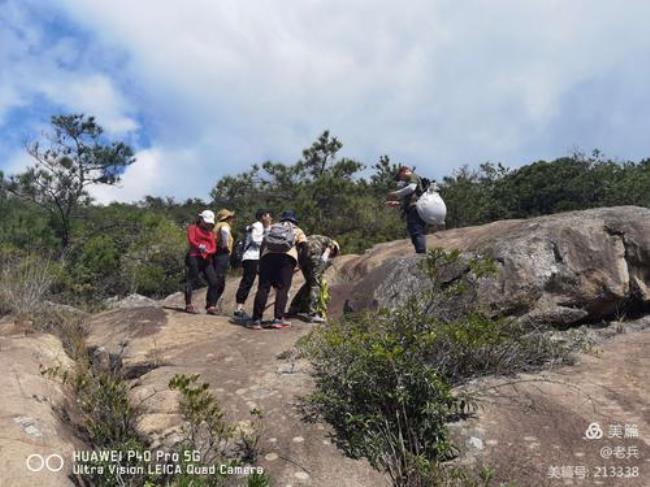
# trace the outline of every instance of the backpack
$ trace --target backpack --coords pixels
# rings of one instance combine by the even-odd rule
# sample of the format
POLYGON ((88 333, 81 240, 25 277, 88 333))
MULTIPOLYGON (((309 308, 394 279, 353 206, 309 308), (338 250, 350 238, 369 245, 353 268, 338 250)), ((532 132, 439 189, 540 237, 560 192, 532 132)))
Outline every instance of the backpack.
POLYGON ((418 178, 418 184, 416 190, 416 196, 419 197, 424 194, 428 190, 431 185, 433 181, 427 178, 418 178))
POLYGON ((235 242, 231 256, 231 266, 234 268, 238 268, 242 263, 244 254, 250 247, 252 243, 252 225, 246 226, 245 232, 243 236, 239 236, 236 242, 235 242))
POLYGON ((273 224, 264 238, 263 245, 265 247, 271 252, 276 253, 286 253, 294 247, 295 243, 295 232, 292 224, 288 223, 281 223, 283 222, 273 224))

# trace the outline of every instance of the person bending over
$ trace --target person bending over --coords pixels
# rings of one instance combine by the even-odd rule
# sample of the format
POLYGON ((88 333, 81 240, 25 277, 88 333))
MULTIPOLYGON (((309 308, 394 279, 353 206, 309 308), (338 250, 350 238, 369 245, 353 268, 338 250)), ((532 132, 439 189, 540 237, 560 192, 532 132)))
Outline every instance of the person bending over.
POLYGON ((292 301, 289 310, 289 315, 304 315, 312 323, 325 323, 325 318, 318 313, 318 304, 320 297, 324 273, 331 263, 330 259, 337 256, 340 250, 339 244, 334 240, 326 236, 318 235, 310 235, 299 253, 299 265, 305 279, 305 282, 292 301))

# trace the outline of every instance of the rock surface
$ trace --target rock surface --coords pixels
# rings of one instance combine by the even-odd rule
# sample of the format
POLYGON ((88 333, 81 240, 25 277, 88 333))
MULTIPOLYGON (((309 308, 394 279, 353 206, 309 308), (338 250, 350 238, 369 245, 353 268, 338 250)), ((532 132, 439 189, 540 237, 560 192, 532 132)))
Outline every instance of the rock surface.
MULTIPOLYGON (((332 444, 326 425, 304 422, 297 406, 298 398, 309 393, 312 384, 305 362, 291 358, 279 360, 278 355, 292 349, 297 339, 309 332, 312 326, 294 319, 292 329, 252 331, 232 323, 227 316, 189 315, 177 310, 184 303, 181 294, 165 299, 165 307, 146 307, 108 311, 93 318, 87 344, 114 354, 121 354, 124 370, 132 382, 131 400, 143 410, 137 426, 139 431, 153 439, 153 446, 169 445, 177 440, 182 418, 178 415, 177 394, 168 388, 169 380, 176 374, 200 374, 201 380, 210 383, 212 391, 223 406, 229 420, 235 423, 249 421, 251 408, 263 409, 265 429, 260 445, 259 462, 272 477, 275 485, 351 486, 375 486, 388 485, 387 480, 365 462, 348 459, 332 444)), ((232 312, 238 278, 228 278, 223 304, 227 311, 232 312)), ((204 291, 198 291, 194 302, 200 306, 204 297, 204 291)), ((296 278, 293 293, 301 284, 301 279, 296 278)))
MULTIPOLYGON (((52 335, 37 333, 25 335, 20 328, 8 323, 0 327, 0 389, 2 396, 0 403, 0 486, 34 487, 34 485, 61 486, 73 485, 69 478, 73 450, 84 448, 55 411, 63 406, 64 392, 59 380, 51 379, 41 373, 41 368, 61 367, 61 371, 71 366, 71 362, 65 353, 60 341, 52 335), (48 471, 47 467, 41 471, 29 471, 27 461, 33 470, 42 468, 41 457, 29 455, 39 455, 45 458, 51 455, 60 455, 64 462, 59 472, 48 471)), ((56 471, 61 466, 59 457, 51 457, 48 464, 56 471)))
MULTIPOLYGON (((579 485, 630 486, 648 486, 650 476, 650 384, 647 378, 650 361, 650 330, 624 332, 631 327, 623 326, 621 334, 603 343, 589 353, 579 355, 577 365, 535 374, 528 374, 506 379, 483 379, 469 386, 480 395, 480 408, 476 418, 452 425, 456 443, 462 450, 461 463, 469 466, 488 465, 494 469, 499 482, 513 481, 522 486, 552 486, 572 484, 579 485), (587 439, 586 434, 591 423, 597 423, 602 433, 601 439, 587 439), (614 474, 632 473, 635 466, 639 473, 628 478, 612 477, 612 467, 614 474), (587 478, 581 478, 584 471, 587 478)), ((646 327, 650 325, 650 319, 644 318, 646 327)))
MULTIPOLYGON (((467 297, 494 315, 511 315, 530 322, 569 325, 583 321, 595 321, 647 305, 650 299, 650 210, 636 207, 616 207, 558 214, 527 220, 504 221, 482 226, 452 230, 429 236, 428 247, 457 248, 464 252, 465 260, 471 256, 491 257, 498 267, 494 275, 478 279, 467 297)), ((420 256, 408 255, 408 243, 392 242, 375 248, 348 263, 344 271, 352 282, 345 294, 351 296, 346 306, 353 311, 365 308, 395 307, 428 285, 428 279, 419 266, 420 256)), ((461 267, 449 276, 450 281, 466 270, 461 267)))

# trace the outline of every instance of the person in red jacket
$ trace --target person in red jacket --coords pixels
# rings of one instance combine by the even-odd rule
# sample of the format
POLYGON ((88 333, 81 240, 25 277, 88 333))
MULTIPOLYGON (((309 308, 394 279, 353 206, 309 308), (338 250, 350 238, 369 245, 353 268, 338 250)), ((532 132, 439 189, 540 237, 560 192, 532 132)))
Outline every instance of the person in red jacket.
POLYGON ((189 248, 186 258, 187 276, 186 280, 185 293, 186 312, 194 314, 199 312, 192 304, 192 294, 194 287, 200 280, 201 273, 209 284, 206 298, 206 313, 211 314, 218 314, 217 307, 218 276, 213 265, 213 257, 216 252, 216 239, 213 230, 215 222, 215 214, 209 210, 204 210, 199 214, 195 223, 189 225, 187 233, 189 248))

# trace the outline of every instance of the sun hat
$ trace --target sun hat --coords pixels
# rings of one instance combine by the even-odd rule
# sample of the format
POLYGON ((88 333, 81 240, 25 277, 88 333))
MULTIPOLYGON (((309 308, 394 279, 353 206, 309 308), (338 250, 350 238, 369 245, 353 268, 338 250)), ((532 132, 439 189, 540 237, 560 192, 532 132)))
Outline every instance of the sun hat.
POLYGON ((213 211, 209 210, 203 210, 198 216, 206 223, 210 224, 214 224, 215 222, 215 216, 213 211))
POLYGON ((217 218, 220 222, 235 216, 234 212, 227 209, 221 209, 217 214, 217 218))

